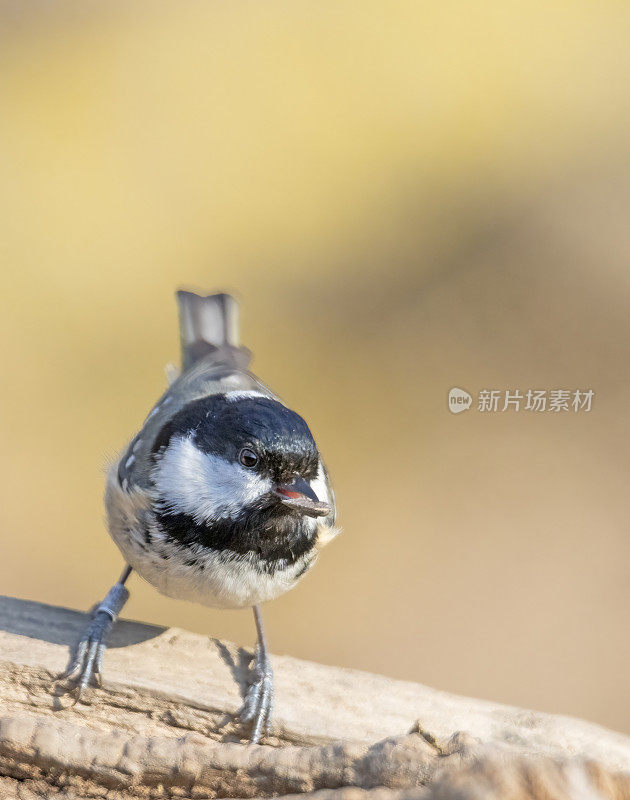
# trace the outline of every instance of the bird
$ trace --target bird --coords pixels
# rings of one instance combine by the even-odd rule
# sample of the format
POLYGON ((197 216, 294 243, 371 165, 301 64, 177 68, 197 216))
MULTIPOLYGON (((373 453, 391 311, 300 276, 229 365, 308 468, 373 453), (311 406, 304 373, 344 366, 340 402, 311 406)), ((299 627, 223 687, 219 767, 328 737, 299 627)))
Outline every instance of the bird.
POLYGON ((177 292, 182 367, 147 416, 140 429, 107 472, 105 498, 108 531, 126 562, 121 576, 94 610, 66 674, 78 702, 91 684, 101 685, 108 634, 130 595, 126 583, 133 570, 164 595, 222 609, 253 608, 257 637, 252 673, 239 714, 241 724, 251 726, 250 742, 257 743, 270 731, 273 711, 273 674, 259 606, 289 590, 313 567, 322 548, 338 534, 334 494, 328 472, 307 422, 249 370, 251 352, 239 344, 238 304, 234 297, 223 292, 204 296, 183 289, 177 292))

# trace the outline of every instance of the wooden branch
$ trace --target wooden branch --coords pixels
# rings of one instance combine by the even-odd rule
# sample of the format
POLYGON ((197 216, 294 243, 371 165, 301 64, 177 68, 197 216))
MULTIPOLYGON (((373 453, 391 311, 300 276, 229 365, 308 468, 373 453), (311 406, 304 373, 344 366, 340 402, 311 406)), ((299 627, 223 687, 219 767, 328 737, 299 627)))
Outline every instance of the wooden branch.
POLYGON ((0 597, 0 798, 146 798, 264 797, 318 792, 322 800, 365 800, 495 798, 630 798, 630 739, 586 722, 455 696, 423 686, 352 670, 329 667, 280 656, 272 657, 276 680, 276 710, 272 733, 262 746, 248 745, 235 717, 241 703, 251 654, 230 644, 180 630, 121 621, 116 624, 105 659, 105 687, 91 690, 85 703, 75 704, 56 680, 69 662, 70 653, 89 619, 86 614, 21 600, 0 597))

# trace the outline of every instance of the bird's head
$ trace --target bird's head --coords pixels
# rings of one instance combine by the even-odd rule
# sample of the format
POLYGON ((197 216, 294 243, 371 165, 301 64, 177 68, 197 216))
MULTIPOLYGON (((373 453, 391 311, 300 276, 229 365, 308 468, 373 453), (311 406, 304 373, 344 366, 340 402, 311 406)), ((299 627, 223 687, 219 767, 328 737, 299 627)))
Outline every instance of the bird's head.
POLYGON ((261 535, 275 530, 274 522, 286 527, 292 519, 323 517, 332 514, 332 502, 328 495, 317 446, 305 421, 277 400, 252 392, 233 392, 226 394, 207 397, 191 402, 169 420, 159 433, 154 444, 155 466, 152 475, 157 501, 163 513, 191 517, 196 524, 229 526, 234 531, 241 521, 244 527, 257 526, 261 535))

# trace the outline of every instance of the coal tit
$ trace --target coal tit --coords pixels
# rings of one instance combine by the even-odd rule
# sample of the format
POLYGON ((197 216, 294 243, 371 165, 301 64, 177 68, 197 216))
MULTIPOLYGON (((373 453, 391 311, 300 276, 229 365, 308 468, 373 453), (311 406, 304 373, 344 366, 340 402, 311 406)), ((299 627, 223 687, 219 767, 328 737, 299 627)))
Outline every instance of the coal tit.
POLYGON ((121 577, 95 611, 67 675, 76 685, 77 699, 93 679, 100 684, 107 635, 129 595, 125 582, 133 569, 165 595, 219 608, 253 607, 258 636, 254 675, 239 716, 244 723, 253 723, 251 740, 256 743, 269 728, 272 714, 273 678, 258 605, 291 589, 314 564, 323 545, 336 535, 334 498, 327 472, 307 423, 248 370, 250 352, 238 344, 238 308, 233 297, 222 293, 204 297, 182 290, 177 293, 183 368, 150 412, 143 425, 108 475, 105 500, 109 530, 127 565, 121 577))

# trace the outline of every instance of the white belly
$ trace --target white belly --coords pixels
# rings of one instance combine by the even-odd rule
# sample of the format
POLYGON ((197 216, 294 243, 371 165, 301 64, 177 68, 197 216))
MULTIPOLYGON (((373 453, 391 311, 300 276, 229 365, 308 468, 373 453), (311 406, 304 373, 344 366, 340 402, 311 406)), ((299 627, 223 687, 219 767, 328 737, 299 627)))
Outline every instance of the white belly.
POLYGON ((127 562, 146 580, 167 596, 182 599, 217 608, 234 608, 249 607, 273 599, 294 587, 297 581, 296 577, 307 563, 310 568, 317 555, 312 554, 287 568, 278 570, 271 574, 265 572, 257 556, 253 553, 243 554, 226 553, 207 549, 194 555, 188 552, 183 556, 181 550, 169 543, 163 543, 156 547, 152 542, 152 552, 139 551, 131 545, 115 539, 127 562))

